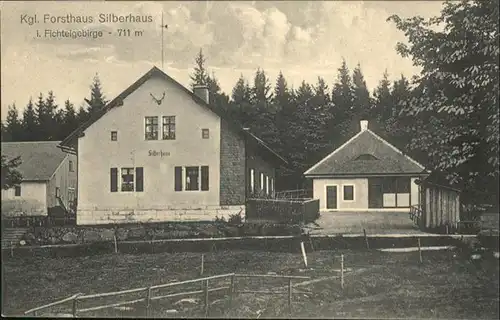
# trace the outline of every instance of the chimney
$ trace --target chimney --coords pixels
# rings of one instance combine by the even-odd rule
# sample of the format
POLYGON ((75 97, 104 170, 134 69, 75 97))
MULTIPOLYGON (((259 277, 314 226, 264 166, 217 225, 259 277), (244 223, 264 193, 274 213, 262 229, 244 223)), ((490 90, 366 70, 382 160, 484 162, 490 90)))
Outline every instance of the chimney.
POLYGON ((368 128, 368 121, 366 120, 361 120, 360 123, 361 131, 366 131, 368 128))
POLYGON ((195 85, 193 89, 193 93, 204 101, 208 104, 209 104, 209 94, 208 87, 205 85, 195 85))

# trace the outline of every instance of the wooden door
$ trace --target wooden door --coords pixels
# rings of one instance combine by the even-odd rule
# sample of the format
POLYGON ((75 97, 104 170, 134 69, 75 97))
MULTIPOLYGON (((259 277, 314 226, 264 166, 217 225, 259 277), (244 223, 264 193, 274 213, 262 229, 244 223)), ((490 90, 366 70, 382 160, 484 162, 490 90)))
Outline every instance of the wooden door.
POLYGON ((374 178, 376 179, 369 179, 368 184, 369 184, 368 193, 368 208, 383 208, 383 183, 382 179, 378 179, 374 178))
POLYGON ((327 209, 337 209, 337 186, 327 186, 326 189, 326 203, 327 209))

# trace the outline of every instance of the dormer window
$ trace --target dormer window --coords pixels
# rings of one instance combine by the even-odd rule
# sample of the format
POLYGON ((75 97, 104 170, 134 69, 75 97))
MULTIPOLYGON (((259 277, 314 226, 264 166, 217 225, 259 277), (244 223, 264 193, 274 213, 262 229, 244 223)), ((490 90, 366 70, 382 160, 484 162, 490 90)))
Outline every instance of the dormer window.
POLYGON ((377 160, 379 159, 374 156, 370 154, 363 154, 354 159, 357 160, 377 160))

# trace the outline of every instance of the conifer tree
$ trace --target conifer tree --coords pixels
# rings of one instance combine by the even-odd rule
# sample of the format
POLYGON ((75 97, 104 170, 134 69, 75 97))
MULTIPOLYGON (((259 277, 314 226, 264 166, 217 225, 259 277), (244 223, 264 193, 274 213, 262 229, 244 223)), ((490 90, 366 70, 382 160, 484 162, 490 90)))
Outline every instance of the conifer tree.
POLYGON ((253 91, 253 98, 256 105, 260 107, 268 107, 270 103, 272 97, 271 90, 271 86, 268 78, 264 70, 259 69, 255 72, 253 91))
POLYGON ((351 130, 354 96, 351 76, 345 60, 343 60, 341 66, 338 70, 337 80, 334 84, 332 91, 330 110, 331 116, 331 121, 329 125, 329 133, 331 140, 332 147, 336 148, 342 143, 350 138, 353 133, 353 129, 351 130))
POLYGON ((63 139, 78 127, 79 125, 76 112, 75 111, 74 106, 68 99, 65 101, 64 110, 64 114, 61 135, 63 139))
POLYGON ((190 76, 191 82, 191 89, 192 89, 197 85, 208 85, 207 81, 209 77, 208 78, 208 73, 205 65, 206 59, 203 53, 202 49, 201 48, 198 54, 195 59, 195 64, 194 73, 190 76))
POLYGON ((364 120, 368 120, 372 103, 369 91, 366 84, 359 62, 357 66, 354 70, 352 79, 353 81, 353 109, 355 116, 354 121, 364 120))
POLYGON ((15 104, 12 104, 8 109, 6 121, 5 136, 5 141, 22 141, 22 127, 21 122, 19 118, 19 113, 17 108, 15 104))
POLYGON ((38 121, 33 104, 31 97, 29 101, 23 112, 22 126, 23 134, 23 141, 34 141, 38 140, 37 135, 38 121))
POLYGON ((90 99, 85 99, 88 105, 88 118, 92 117, 95 114, 105 106, 107 102, 103 93, 102 85, 99 77, 97 73, 94 77, 92 85, 90 87, 91 92, 90 93, 90 99))

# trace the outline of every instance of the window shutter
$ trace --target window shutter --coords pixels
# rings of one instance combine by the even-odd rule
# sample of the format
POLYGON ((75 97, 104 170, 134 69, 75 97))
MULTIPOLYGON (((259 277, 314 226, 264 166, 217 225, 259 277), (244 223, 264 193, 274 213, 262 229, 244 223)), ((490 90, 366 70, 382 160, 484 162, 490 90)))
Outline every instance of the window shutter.
POLYGON ((182 167, 175 167, 175 191, 182 191, 182 167))
POLYGON ((117 192, 118 190, 118 169, 116 168, 111 168, 110 171, 110 191, 113 192, 117 192))
POLYGON ((209 190, 209 167, 207 166, 202 166, 201 169, 201 190, 204 191, 205 191, 209 190))
POLYGON ((137 167, 136 170, 136 191, 138 192, 142 192, 144 191, 143 174, 143 168, 141 167, 137 167))

